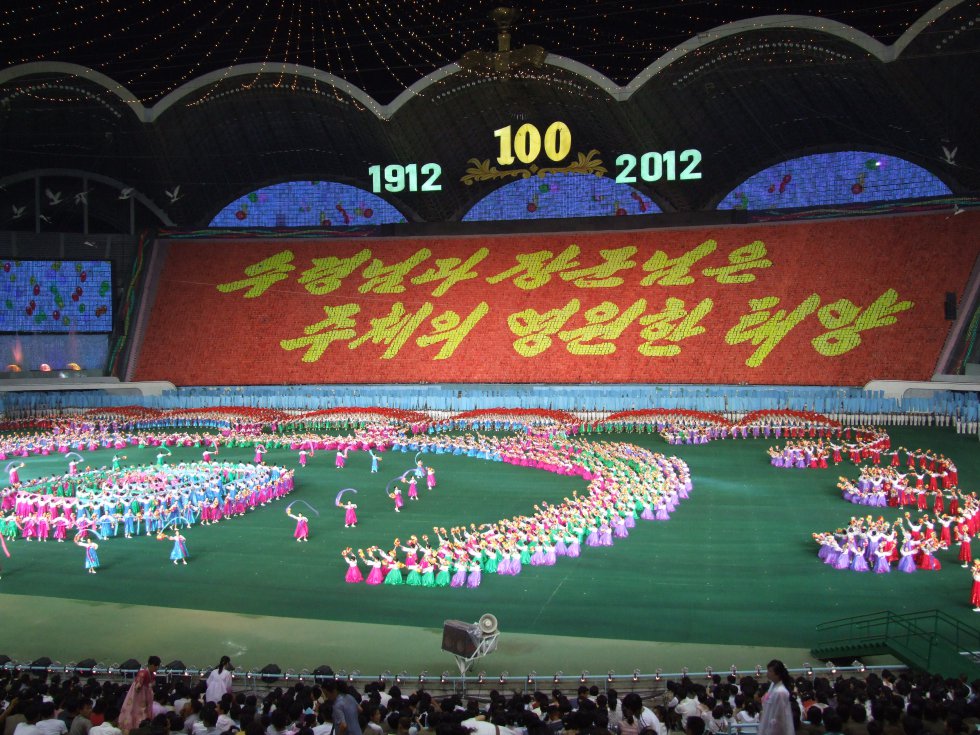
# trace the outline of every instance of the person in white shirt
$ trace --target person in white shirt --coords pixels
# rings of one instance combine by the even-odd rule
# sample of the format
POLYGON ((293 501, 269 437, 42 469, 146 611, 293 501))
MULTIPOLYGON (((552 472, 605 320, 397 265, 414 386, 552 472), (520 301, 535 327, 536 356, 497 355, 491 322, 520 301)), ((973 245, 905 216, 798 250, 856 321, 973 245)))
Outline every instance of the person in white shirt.
POLYGON ((36 724, 37 729, 40 731, 41 735, 66 735, 68 731, 68 727, 63 720, 55 717, 55 707, 53 702, 46 702, 41 705, 40 712, 40 718, 36 724))
POLYGON ((218 703, 225 694, 232 694, 232 672, 234 669, 228 656, 222 656, 219 663, 218 667, 212 670, 207 679, 207 687, 205 695, 205 701, 218 703))
POLYGON ((37 727, 36 724, 40 716, 40 710, 38 706, 33 703, 27 706, 23 714, 26 721, 17 724, 13 731, 17 735, 41 735, 37 727))
POLYGON ((686 692, 686 696, 675 706, 675 713, 679 716, 682 723, 686 722, 687 718, 701 715, 696 692, 693 689, 686 692))
POLYGON ((238 725, 229 714, 232 706, 230 702, 230 698, 222 698, 217 705, 217 711, 218 715, 215 726, 217 732, 222 733, 232 729, 238 730, 238 725))
POLYGON ((632 692, 623 699, 622 705, 625 717, 627 712, 631 713, 633 718, 635 718, 638 732, 642 732, 645 729, 649 728, 659 735, 668 735, 667 727, 662 723, 654 712, 643 705, 641 697, 636 692, 632 692))

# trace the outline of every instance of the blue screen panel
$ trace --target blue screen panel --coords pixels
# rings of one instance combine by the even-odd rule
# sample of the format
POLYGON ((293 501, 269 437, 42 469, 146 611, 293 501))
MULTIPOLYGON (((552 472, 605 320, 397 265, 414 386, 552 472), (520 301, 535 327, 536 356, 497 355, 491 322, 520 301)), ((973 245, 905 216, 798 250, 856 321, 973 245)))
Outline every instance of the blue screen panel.
POLYGON ((902 200, 939 196, 949 196, 952 192, 939 178, 925 169, 904 159, 866 151, 845 151, 799 157, 770 167, 750 177, 730 192, 719 205, 717 209, 741 209, 758 210, 902 200))
POLYGON ((223 208, 212 220, 208 227, 220 228, 285 227, 331 227, 376 225, 406 222, 405 217, 393 206, 379 196, 356 187, 335 182, 319 181, 292 181, 265 187, 250 193, 223 208))
POLYGON ((40 333, 47 332, 87 332, 100 333, 111 332, 113 324, 112 309, 111 268, 109 261, 34 261, 2 260, 0 264, 0 332, 40 333))
POLYGON ((463 218, 463 221, 484 221, 546 219, 648 214, 661 213, 661 208, 649 198, 627 184, 616 183, 613 178, 596 176, 589 174, 561 173, 518 180, 505 185, 489 194, 474 205, 463 218))

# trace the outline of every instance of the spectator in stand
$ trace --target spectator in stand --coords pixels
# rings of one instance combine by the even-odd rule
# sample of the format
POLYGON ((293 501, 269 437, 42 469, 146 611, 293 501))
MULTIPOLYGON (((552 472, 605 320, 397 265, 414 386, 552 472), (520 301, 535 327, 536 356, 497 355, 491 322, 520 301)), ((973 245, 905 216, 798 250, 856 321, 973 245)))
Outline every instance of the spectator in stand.
POLYGON ((42 735, 67 735, 68 729, 64 721, 55 716, 55 706, 53 702, 46 702, 41 705, 40 711, 41 713, 40 718, 36 725, 42 735))
POLYGON ((328 680, 323 687, 323 694, 325 698, 332 706, 332 721, 334 725, 334 735, 362 735, 359 722, 357 701, 348 693, 343 685, 334 680, 328 680))
POLYGON ((796 735, 824 735, 823 716, 823 710, 815 704, 806 710, 806 719, 801 722, 801 726, 796 735))
POLYGON ((92 727, 91 717, 92 709, 92 704, 88 699, 82 701, 78 708, 78 712, 72 721, 71 727, 69 729, 69 735, 88 735, 92 727))
POLYGON ((193 725, 192 735, 217 735, 216 723, 218 716, 215 706, 209 704, 204 706, 201 710, 198 720, 193 725))
POLYGON ((41 735, 36 725, 40 715, 40 708, 36 702, 31 702, 24 708, 23 715, 23 721, 16 724, 13 731, 13 735, 41 735))
MULTIPOLYGON (((868 735, 867 730, 867 713, 863 704, 855 702, 849 707, 849 719, 843 726, 844 735, 868 735)), ((936 734, 941 735, 941 732, 936 734)))
POLYGON ((184 732, 188 735, 192 733, 194 725, 199 719, 201 711, 203 706, 200 700, 196 698, 188 699, 181 710, 180 714, 184 722, 184 732))
POLYGON ((122 735, 122 731, 117 726, 119 715, 119 711, 118 707, 110 706, 104 711, 104 720, 102 724, 94 726, 89 730, 89 735, 122 735))
POLYGON ((691 717, 700 716, 700 709, 698 704, 697 693, 693 687, 678 693, 679 702, 674 709, 675 713, 680 719, 680 723, 686 723, 687 719, 691 717))
POLYGON ((825 731, 825 735, 842 735, 841 731, 843 724, 837 712, 833 708, 829 707, 823 711, 823 719, 825 731))
POLYGON ((321 703, 318 708, 317 713, 317 726, 313 728, 314 735, 329 735, 333 731, 332 712, 332 706, 328 703, 321 703))
POLYGON ((627 712, 630 712, 636 720, 639 733, 648 728, 654 730, 657 735, 667 735, 667 728, 652 710, 643 705, 641 697, 636 692, 632 692, 623 699, 622 707, 623 705, 624 720, 627 712))
MULTIPOLYGON (((709 733, 716 735, 719 733, 727 733, 730 725, 730 719, 726 714, 726 705, 717 703, 710 713, 704 716, 705 725, 709 733)), ((822 735, 822 730, 821 733, 814 733, 811 735, 822 735)))

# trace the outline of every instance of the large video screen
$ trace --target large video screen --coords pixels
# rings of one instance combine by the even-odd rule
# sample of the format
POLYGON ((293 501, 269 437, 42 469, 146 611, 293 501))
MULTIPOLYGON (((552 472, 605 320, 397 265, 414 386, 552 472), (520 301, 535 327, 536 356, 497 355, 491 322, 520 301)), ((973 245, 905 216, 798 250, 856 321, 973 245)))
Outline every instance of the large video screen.
POLYGON ((112 309, 111 264, 105 261, 67 261, 1 260, 0 265, 0 332, 40 333, 45 332, 76 332, 105 333, 112 331, 112 309))

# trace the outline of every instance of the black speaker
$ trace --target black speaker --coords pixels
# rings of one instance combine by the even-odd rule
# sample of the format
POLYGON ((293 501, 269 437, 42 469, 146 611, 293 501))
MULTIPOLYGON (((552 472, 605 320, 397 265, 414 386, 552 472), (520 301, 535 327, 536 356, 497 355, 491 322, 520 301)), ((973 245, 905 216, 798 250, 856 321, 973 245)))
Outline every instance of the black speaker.
POLYGON ((444 624, 442 650, 459 656, 468 657, 472 656, 476 651, 481 639, 480 629, 478 625, 456 620, 447 620, 444 624))
POLYGON ((330 666, 326 665, 321 665, 313 670, 314 677, 314 681, 321 683, 335 678, 334 672, 330 666))
POLYGON ((119 668, 125 678, 133 678, 141 668, 140 662, 134 658, 130 658, 119 665, 119 668))
POLYGON ((52 660, 47 657, 41 657, 31 663, 31 669, 36 671, 45 670, 52 664, 52 660))
POLYGON ((275 664, 269 664, 262 668, 260 672, 262 681, 268 683, 273 683, 279 681, 282 672, 280 667, 275 664))
POLYGON ((9 656, 4 655, 0 655, 0 667, 4 666, 12 661, 9 656))
POLYGON ((94 666, 95 668, 97 662, 92 657, 78 662, 76 665, 76 672, 79 676, 86 677, 92 676, 94 666))
POLYGON ((946 292, 945 297, 944 309, 945 319, 951 321, 955 321, 957 318, 957 301, 955 292, 946 292))
POLYGON ((181 674, 185 672, 187 667, 185 665, 181 660, 174 660, 162 667, 163 669, 169 673, 181 674))

